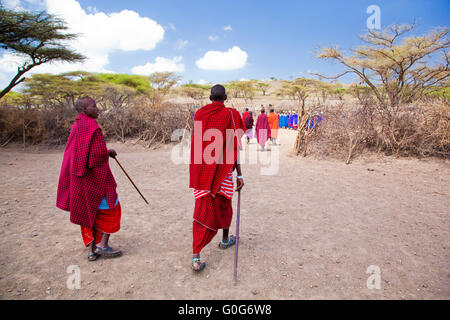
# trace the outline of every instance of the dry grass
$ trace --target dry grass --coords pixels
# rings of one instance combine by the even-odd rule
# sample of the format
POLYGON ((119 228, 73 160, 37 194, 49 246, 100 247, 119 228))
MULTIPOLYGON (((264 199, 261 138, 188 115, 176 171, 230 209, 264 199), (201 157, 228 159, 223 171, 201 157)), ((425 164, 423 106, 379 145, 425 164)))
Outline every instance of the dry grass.
POLYGON ((450 150, 450 106, 448 100, 439 100, 433 99, 402 106, 393 114, 388 115, 378 112, 376 108, 369 104, 361 105, 342 105, 324 110, 323 120, 310 137, 308 148, 309 154, 325 158, 329 157, 343 160, 349 164, 353 158, 366 152, 373 152, 400 157, 433 157, 448 158, 450 150))

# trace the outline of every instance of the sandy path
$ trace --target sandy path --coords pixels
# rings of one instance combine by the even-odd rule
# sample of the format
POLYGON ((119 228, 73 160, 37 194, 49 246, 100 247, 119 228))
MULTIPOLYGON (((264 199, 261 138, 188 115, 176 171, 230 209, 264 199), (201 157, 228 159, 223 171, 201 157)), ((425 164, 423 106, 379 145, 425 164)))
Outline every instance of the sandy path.
POLYGON ((398 160, 360 160, 348 166, 340 162, 296 158, 289 155, 294 137, 293 132, 282 130, 280 165, 278 175, 260 176, 260 165, 244 164, 246 182, 242 206, 240 259, 240 283, 232 286, 232 278, 234 249, 223 252, 217 248, 218 237, 202 252, 209 266, 202 274, 194 275, 190 268, 192 212, 194 203, 192 192, 188 188, 188 167, 170 162, 170 146, 152 152, 124 145, 114 144, 122 163, 152 204, 147 207, 115 164, 111 164, 119 186, 118 191, 123 209, 122 230, 112 237, 111 244, 124 249, 125 255, 119 259, 88 262, 81 242, 79 228, 68 221, 68 214, 55 207, 55 195, 63 151, 24 152, 9 148, 0 150, 0 297, 4 299, 245 299, 362 299, 450 299, 450 293, 450 230, 449 226, 450 188, 449 164, 440 161, 398 160), (81 271, 81 290, 66 289, 66 267, 77 264, 81 271), (381 289, 368 290, 366 268, 371 265, 379 266, 381 271, 381 289))

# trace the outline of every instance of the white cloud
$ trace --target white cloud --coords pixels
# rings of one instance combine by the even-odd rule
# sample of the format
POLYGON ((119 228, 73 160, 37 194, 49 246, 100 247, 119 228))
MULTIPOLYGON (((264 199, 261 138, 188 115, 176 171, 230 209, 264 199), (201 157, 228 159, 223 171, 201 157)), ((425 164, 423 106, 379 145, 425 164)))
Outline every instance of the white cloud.
POLYGON ((183 57, 179 56, 172 59, 161 57, 157 57, 154 63, 149 62, 144 65, 132 67, 132 73, 140 75, 149 75, 156 72, 184 72, 185 68, 184 64, 180 63, 183 57))
POLYGON ((248 58, 248 54, 237 46, 233 47, 225 52, 217 51, 207 51, 203 57, 196 61, 196 65, 201 69, 206 70, 229 70, 240 69, 244 67, 248 58))
POLYGON ((207 84, 207 82, 206 81, 201 79, 201 80, 198 81, 198 84, 203 85, 207 84))
POLYGON ((225 31, 232 31, 232 27, 229 25, 226 26, 222 29, 225 31))
POLYGON ((77 1, 73 0, 46 0, 46 4, 48 12, 62 16, 68 24, 71 32, 80 33, 82 34, 77 41, 81 45, 85 46, 89 50, 94 50, 103 52, 118 49, 125 51, 146 50, 150 50, 154 49, 157 43, 163 39, 164 35, 164 29, 156 22, 146 17, 140 17, 138 13, 128 10, 124 10, 118 13, 106 14, 102 12, 98 12, 91 14, 86 13, 77 1))
POLYGON ((179 50, 184 49, 189 43, 189 41, 187 40, 181 40, 181 39, 177 41, 175 45, 175 48, 179 50))
POLYGON ((18 0, 2 0, 2 3, 5 8, 8 9, 12 10, 13 9, 21 9, 20 2, 22 1, 18 0))
MULTIPOLYGON (((164 38, 164 28, 155 21, 146 17, 142 17, 136 12, 129 10, 107 14, 91 8, 84 10, 76 0, 45 0, 43 8, 49 13, 62 17, 66 22, 69 28, 69 32, 79 34, 78 39, 69 43, 72 48, 86 56, 86 62, 75 64, 63 63, 43 64, 32 69, 30 73, 58 73, 76 70, 83 70, 93 72, 109 72, 106 68, 109 62, 109 54, 118 50, 124 51, 151 50, 164 38)), ((7 53, 0 57, 0 61, 11 60, 11 56, 7 53)), ((14 70, 18 65, 25 60, 15 60, 14 70)), ((0 71, 6 71, 4 64, 0 62, 0 71)), ((28 3, 41 3, 34 0, 27 0, 28 3)), ((8 0, 9 4, 16 1, 8 0)))
POLYGON ((90 6, 89 7, 88 5, 87 10, 89 13, 93 13, 94 14, 99 12, 99 11, 96 7, 90 6))
POLYGON ((207 38, 211 41, 215 41, 219 39, 219 36, 213 36, 211 35, 207 38))
POLYGON ((0 58, 0 70, 4 72, 17 72, 17 67, 23 62, 22 58, 16 55, 14 55, 10 53, 6 53, 1 57, 0 58))

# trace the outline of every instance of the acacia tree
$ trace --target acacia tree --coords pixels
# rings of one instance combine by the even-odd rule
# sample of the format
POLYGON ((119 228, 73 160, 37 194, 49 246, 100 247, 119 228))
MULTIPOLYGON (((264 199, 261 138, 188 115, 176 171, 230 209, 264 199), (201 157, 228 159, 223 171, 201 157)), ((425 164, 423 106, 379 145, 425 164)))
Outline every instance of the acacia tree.
POLYGON ((440 88, 449 76, 449 55, 448 50, 450 43, 448 36, 449 29, 445 28, 436 29, 424 36, 405 36, 414 29, 414 25, 394 25, 382 31, 371 30, 361 38, 365 43, 346 54, 336 47, 329 47, 322 49, 318 55, 318 59, 332 60, 336 61, 345 67, 345 71, 337 76, 327 78, 337 79, 348 73, 356 74, 364 84, 366 84, 385 113, 389 115, 395 114, 401 104, 411 102, 420 98, 432 88, 440 88), (440 53, 440 62, 436 59, 440 53))
POLYGON ((191 83, 190 83, 183 85, 181 88, 181 92, 187 96, 195 100, 200 100, 204 98, 206 93, 207 93, 209 88, 208 86, 204 86, 197 84, 191 83))
POLYGON ((280 95, 286 96, 295 101, 297 101, 299 109, 299 113, 302 117, 306 112, 307 114, 306 107, 306 101, 315 90, 316 85, 315 84, 316 81, 312 79, 298 78, 292 81, 284 81, 281 90, 277 93, 280 95))
POLYGON ((259 82, 255 85, 262 91, 264 97, 266 94, 267 89, 268 91, 269 85, 269 84, 263 82, 259 82))
POLYGON ((153 90, 152 95, 152 99, 153 103, 157 103, 162 101, 163 99, 175 85, 177 85, 181 79, 181 76, 177 76, 171 72, 157 72, 152 74, 148 77, 151 86, 153 90))
POLYGON ((255 89, 253 85, 253 81, 238 81, 235 83, 236 89, 239 92, 239 96, 243 98, 247 104, 253 100, 255 93, 255 89))
POLYGON ((77 34, 64 33, 68 28, 64 20, 45 12, 36 13, 26 12, 18 12, 0 7, 0 46, 0 50, 10 51, 19 56, 25 58, 25 62, 18 68, 16 74, 6 88, 0 92, 0 99, 13 88, 25 80, 24 74, 36 66, 53 61, 78 62, 83 61, 85 57, 65 47, 62 41, 72 40, 76 38, 77 34))
POLYGON ((88 94, 96 99, 101 100, 102 90, 101 86, 103 82, 95 78, 92 74, 86 72, 78 71, 58 75, 44 74, 35 74, 25 80, 23 93, 31 99, 34 105, 40 105, 48 107, 57 106, 74 106, 76 100, 80 97, 88 94))

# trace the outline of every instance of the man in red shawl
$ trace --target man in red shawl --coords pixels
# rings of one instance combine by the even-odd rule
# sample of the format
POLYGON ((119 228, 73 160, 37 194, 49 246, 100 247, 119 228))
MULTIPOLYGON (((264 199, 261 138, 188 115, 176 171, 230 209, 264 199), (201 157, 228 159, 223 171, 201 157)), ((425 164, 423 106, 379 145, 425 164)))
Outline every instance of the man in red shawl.
POLYGON ((267 115, 265 113, 265 108, 261 109, 261 114, 258 116, 255 129, 258 143, 261 147, 261 151, 265 151, 265 145, 267 141, 271 136, 271 128, 270 128, 267 115))
POLYGON ((56 204, 58 208, 70 212, 70 222, 81 226, 81 233, 85 246, 90 246, 90 252, 88 256, 88 261, 95 261, 99 255, 107 257, 116 257, 121 255, 121 251, 112 249, 108 244, 110 234, 120 230, 121 208, 116 191, 116 183, 109 166, 108 157, 114 157, 118 154, 113 150, 108 150, 101 129, 96 120, 99 113, 95 100, 89 97, 85 97, 77 100, 75 107, 79 113, 71 129, 64 153, 58 187, 56 204))
POLYGON ((227 98, 225 88, 220 85, 212 86, 210 99, 212 103, 205 106, 198 110, 195 115, 191 146, 190 181, 190 188, 194 188, 195 206, 193 220, 193 251, 192 268, 195 272, 205 268, 206 264, 200 260, 200 252, 213 238, 217 233, 219 229, 223 229, 222 240, 219 244, 219 248, 226 249, 234 245, 236 240, 234 236, 229 236, 229 229, 232 219, 233 173, 235 168, 237 172, 237 186, 236 191, 240 190, 244 185, 240 164, 238 159, 240 140, 246 130, 241 117, 237 110, 225 107, 224 102, 227 98))

